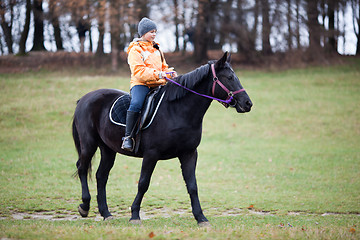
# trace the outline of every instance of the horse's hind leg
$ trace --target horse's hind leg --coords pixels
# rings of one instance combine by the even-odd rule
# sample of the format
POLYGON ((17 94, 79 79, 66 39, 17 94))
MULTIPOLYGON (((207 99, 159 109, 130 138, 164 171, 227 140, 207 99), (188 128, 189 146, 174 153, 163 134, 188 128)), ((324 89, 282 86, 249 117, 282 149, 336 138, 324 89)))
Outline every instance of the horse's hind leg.
POLYGON ((148 189, 150 183, 151 177, 157 162, 157 159, 153 158, 145 157, 143 159, 142 165, 141 172, 138 184, 138 191, 133 203, 131 207, 131 211, 132 215, 130 221, 131 223, 135 224, 139 224, 140 222, 140 206, 144 195, 148 189))
POLYGON ((197 152, 195 149, 195 151, 188 154, 185 154, 180 157, 179 158, 181 165, 182 172, 184 180, 186 184, 187 190, 190 196, 192 209, 193 214, 199 225, 200 226, 205 226, 209 225, 207 219, 204 215, 202 210, 198 196, 198 191, 195 173, 196 166, 197 160, 197 152))
POLYGON ((106 146, 100 146, 101 154, 101 159, 99 167, 96 174, 97 184, 97 189, 98 193, 97 198, 98 206, 100 214, 104 217, 104 220, 112 216, 109 211, 108 209, 106 197, 106 186, 109 174, 110 171, 114 164, 116 154, 117 153, 112 150, 106 146))
POLYGON ((87 177, 87 170, 84 174, 83 171, 83 170, 79 168, 80 166, 80 159, 79 159, 76 164, 78 168, 78 173, 81 184, 82 192, 82 199, 83 203, 78 206, 78 210, 80 215, 83 217, 87 217, 89 212, 90 206, 90 202, 91 198, 88 186, 87 177))
POLYGON ((87 177, 89 169, 91 168, 91 160, 96 151, 97 147, 93 146, 94 147, 82 148, 79 159, 77 162, 78 174, 80 179, 82 191, 82 199, 83 203, 79 205, 78 210, 81 216, 83 217, 87 217, 90 207, 90 203, 91 197, 88 186, 88 177, 87 177))

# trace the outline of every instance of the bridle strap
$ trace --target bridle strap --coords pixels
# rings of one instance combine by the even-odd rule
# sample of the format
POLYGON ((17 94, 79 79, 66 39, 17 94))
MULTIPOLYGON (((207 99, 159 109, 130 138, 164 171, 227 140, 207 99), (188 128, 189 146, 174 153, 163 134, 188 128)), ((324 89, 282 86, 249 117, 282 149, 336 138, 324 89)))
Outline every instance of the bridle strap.
MULTIPOLYGON (((210 96, 203 94, 198 93, 193 90, 186 87, 171 79, 166 77, 167 76, 163 77, 168 81, 169 81, 178 86, 188 91, 200 96, 210 99, 218 101, 228 107, 229 104, 231 104, 234 95, 238 93, 243 92, 246 90, 244 89, 240 89, 236 91, 233 92, 227 89, 219 80, 216 75, 214 64, 211 64, 211 67, 213 75, 213 81, 214 81, 213 85, 212 94, 214 96, 210 96), (228 95, 227 99, 225 100, 217 98, 214 95, 215 88, 216 84, 217 84, 222 87, 223 91, 224 89, 228 95)), ((167 74, 170 74, 174 72, 172 72, 167 72, 167 74)))
POLYGON ((233 97, 234 95, 239 93, 245 91, 245 89, 240 89, 233 92, 226 88, 226 86, 221 83, 216 75, 215 68, 214 64, 211 64, 211 66, 213 77, 213 82, 212 93, 213 97, 215 95, 215 91, 216 85, 217 83, 228 95, 228 96, 227 100, 233 97))

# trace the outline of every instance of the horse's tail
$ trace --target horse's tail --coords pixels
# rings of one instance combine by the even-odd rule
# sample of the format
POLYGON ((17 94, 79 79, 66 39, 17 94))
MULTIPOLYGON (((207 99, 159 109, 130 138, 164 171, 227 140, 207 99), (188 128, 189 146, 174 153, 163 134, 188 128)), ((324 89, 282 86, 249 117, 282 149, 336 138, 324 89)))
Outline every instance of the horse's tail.
POLYGON ((75 117, 74 115, 72 126, 72 133, 74 142, 78 155, 78 160, 76 164, 77 170, 73 175, 73 177, 78 177, 80 173, 81 169, 83 171, 85 170, 89 176, 90 178, 91 176, 91 159, 90 162, 82 163, 80 159, 81 155, 81 145, 79 135, 75 122, 75 117), (86 169, 80 168, 80 165, 88 165, 84 168, 86 169))
POLYGON ((76 127, 75 120, 73 120, 72 127, 72 133, 75 146, 79 157, 80 157, 81 153, 80 141, 78 132, 76 127))
MULTIPOLYGON (((76 127, 75 120, 75 113, 74 113, 72 125, 72 134, 74 142, 78 155, 79 159, 80 158, 81 152, 80 141, 78 132, 76 127)), ((79 100, 75 103, 78 104, 80 100, 79 100)))
MULTIPOLYGON (((79 163, 81 152, 80 141, 78 132, 76 127, 75 120, 76 119, 73 119, 72 128, 72 134, 76 150, 77 150, 78 156, 79 157, 76 165, 78 169, 78 166, 79 168, 79 163)), ((78 170, 75 173, 74 171, 73 177, 78 177, 79 175, 78 170)))

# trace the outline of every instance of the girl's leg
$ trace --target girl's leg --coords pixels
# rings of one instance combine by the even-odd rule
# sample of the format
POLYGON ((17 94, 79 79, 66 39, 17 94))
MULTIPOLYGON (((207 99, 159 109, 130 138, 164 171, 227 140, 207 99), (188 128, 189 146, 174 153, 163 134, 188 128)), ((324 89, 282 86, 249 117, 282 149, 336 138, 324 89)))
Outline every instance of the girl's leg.
POLYGON ((137 85, 132 88, 130 92, 131 94, 131 99, 130 106, 127 112, 126 123, 126 127, 124 140, 122 145, 122 149, 130 151, 133 151, 134 145, 133 134, 135 125, 140 115, 140 112, 143 106, 146 97, 150 90, 147 86, 139 85, 137 85))
POLYGON ((131 96, 131 100, 130 105, 128 110, 134 112, 139 112, 141 111, 146 97, 150 90, 150 88, 146 86, 141 85, 137 85, 133 87, 132 87, 130 91, 131 96))

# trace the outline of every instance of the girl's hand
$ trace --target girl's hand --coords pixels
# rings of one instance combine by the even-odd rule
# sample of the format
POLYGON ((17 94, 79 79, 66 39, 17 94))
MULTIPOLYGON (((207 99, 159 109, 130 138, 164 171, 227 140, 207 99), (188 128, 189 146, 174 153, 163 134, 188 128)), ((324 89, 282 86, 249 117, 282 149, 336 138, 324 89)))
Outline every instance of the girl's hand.
POLYGON ((173 78, 178 76, 178 75, 176 71, 174 71, 170 73, 172 79, 173 78))
POLYGON ((166 72, 160 72, 159 75, 159 79, 164 79, 166 76, 167 75, 166 72))
POLYGON ((177 73, 178 72, 172 71, 170 72, 160 72, 159 77, 159 79, 163 79, 168 75, 170 75, 172 79, 173 78, 178 76, 177 73))
POLYGON ((171 77, 172 78, 179 76, 178 75, 176 71, 175 72, 173 67, 169 68, 168 67, 167 75, 168 73, 171 77))

